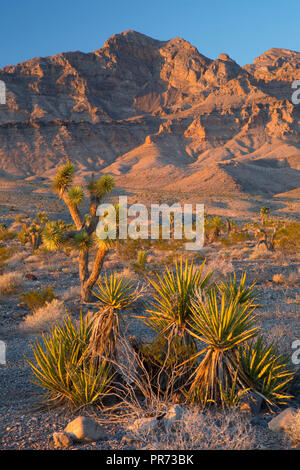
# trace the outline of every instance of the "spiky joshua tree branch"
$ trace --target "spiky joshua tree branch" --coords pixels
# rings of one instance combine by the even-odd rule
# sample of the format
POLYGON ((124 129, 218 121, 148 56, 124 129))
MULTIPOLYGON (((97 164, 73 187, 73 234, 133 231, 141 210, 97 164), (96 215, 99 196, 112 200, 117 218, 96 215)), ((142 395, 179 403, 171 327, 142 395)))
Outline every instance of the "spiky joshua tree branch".
POLYGON ((48 223, 43 233, 43 241, 47 248, 54 251, 60 249, 65 246, 71 247, 79 252, 78 262, 79 266, 79 275, 81 287, 81 297, 82 301, 88 301, 92 289, 97 280, 103 264, 106 255, 110 247, 110 242, 106 240, 100 240, 96 235, 96 229, 99 218, 96 213, 98 207, 104 196, 109 194, 114 189, 114 180, 112 176, 108 175, 102 175, 99 180, 95 180, 93 175, 86 188, 89 195, 89 212, 84 218, 79 208, 84 198, 84 189, 80 186, 73 186, 73 182, 75 171, 75 166, 69 161, 58 170, 58 171, 53 183, 53 189, 65 203, 69 211, 75 226, 73 230, 64 231, 58 221, 48 223), (91 273, 88 268, 91 249, 95 247, 97 250, 91 273))

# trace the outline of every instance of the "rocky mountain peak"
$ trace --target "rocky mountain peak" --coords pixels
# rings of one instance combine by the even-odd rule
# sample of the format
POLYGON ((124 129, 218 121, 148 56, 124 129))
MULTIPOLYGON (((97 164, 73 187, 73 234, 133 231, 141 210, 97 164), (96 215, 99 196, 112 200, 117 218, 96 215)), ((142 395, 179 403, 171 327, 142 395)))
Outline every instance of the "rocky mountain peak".
POLYGON ((279 192, 299 186, 300 156, 300 110, 290 100, 290 81, 299 77, 300 53, 283 49, 271 49, 257 58, 253 63, 242 68, 224 52, 215 61, 200 53, 192 44, 179 37, 164 41, 157 40, 130 29, 108 39, 102 48, 90 53, 72 52, 58 54, 52 57, 36 58, 14 66, 8 66, 0 70, 0 79, 6 83, 8 102, 0 107, 0 175, 6 178, 13 177, 52 176, 56 168, 69 157, 80 169, 83 176, 90 171, 110 172, 116 176, 118 185, 144 187, 150 184, 162 188, 213 190, 219 186, 219 179, 226 181, 229 190, 241 186, 259 192, 271 179, 273 188, 279 192), (277 159, 287 161, 279 176, 277 159))

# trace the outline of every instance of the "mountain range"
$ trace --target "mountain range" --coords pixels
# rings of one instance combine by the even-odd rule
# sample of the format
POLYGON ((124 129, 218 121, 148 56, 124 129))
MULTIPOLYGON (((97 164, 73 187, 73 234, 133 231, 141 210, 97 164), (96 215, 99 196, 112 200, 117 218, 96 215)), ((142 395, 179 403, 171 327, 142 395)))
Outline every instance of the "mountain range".
POLYGON ((52 177, 58 166, 70 158, 76 165, 83 178, 99 172, 114 174, 118 185, 125 187, 218 193, 245 192, 255 194, 292 194, 300 189, 300 106, 292 103, 292 82, 300 77, 300 52, 274 48, 255 58, 254 63, 241 67, 224 52, 215 61, 203 55, 188 42, 180 38, 163 41, 156 40, 135 31, 127 31, 110 37, 102 48, 90 53, 74 52, 61 53, 51 57, 35 58, 16 65, 9 65, 0 70, 0 78, 6 85, 6 105, 0 105, 0 178, 5 179, 19 178, 30 179, 52 177))

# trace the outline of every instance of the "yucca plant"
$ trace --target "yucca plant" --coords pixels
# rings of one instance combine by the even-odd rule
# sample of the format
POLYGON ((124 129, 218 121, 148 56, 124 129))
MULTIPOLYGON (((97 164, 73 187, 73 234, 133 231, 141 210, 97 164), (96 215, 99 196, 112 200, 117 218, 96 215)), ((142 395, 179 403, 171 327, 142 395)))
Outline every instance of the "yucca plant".
POLYGON ((144 270, 147 262, 147 252, 145 251, 138 251, 137 255, 137 259, 136 266, 137 267, 142 270, 144 270))
POLYGON ((116 359, 117 340, 121 331, 121 325, 120 323, 123 319, 122 311, 127 309, 141 296, 142 291, 139 287, 135 287, 132 282, 123 278, 117 278, 113 272, 108 278, 106 273, 98 283, 93 293, 98 300, 99 311, 95 313, 92 319, 92 333, 90 343, 90 350, 93 355, 99 355, 109 359, 116 359))
POLYGON ((251 379, 254 388, 264 396, 265 400, 271 405, 278 404, 286 404, 287 400, 292 398, 288 391, 288 387, 295 374, 289 365, 287 357, 279 353, 277 348, 273 343, 268 345, 265 342, 263 337, 260 336, 254 340, 248 343, 239 348, 239 352, 241 365, 244 371, 251 379))
POLYGON ((178 336, 183 343, 190 344, 194 341, 188 330, 188 322, 191 318, 192 307, 192 303, 200 292, 204 292, 208 288, 212 273, 210 272, 204 275, 203 271, 205 265, 205 261, 199 269, 195 269, 192 261, 190 265, 187 259, 184 265, 182 258, 180 261, 176 261, 173 272, 166 266, 166 272, 162 275, 156 274, 156 280, 148 279, 154 290, 154 300, 148 307, 146 311, 146 316, 141 317, 144 323, 169 340, 178 336))
POLYGON ((35 378, 30 381, 46 390, 43 402, 50 406, 65 405, 77 407, 99 403, 111 392, 112 374, 109 365, 104 361, 96 361, 89 356, 88 351, 92 330, 92 326, 87 316, 84 320, 81 312, 79 328, 78 328, 69 316, 62 324, 57 325, 49 335, 42 335, 42 345, 38 340, 31 346, 35 357, 35 364, 27 359, 35 378))
POLYGON ((189 399, 200 403, 204 406, 209 402, 225 405, 223 390, 232 390, 233 385, 236 381, 237 390, 249 388, 249 379, 240 366, 239 355, 239 346, 244 342, 252 338, 258 333, 258 329, 255 325, 255 319, 254 311, 256 307, 250 302, 240 303, 239 295, 229 297, 216 287, 208 291, 204 300, 200 297, 192 301, 192 315, 188 322, 191 334, 198 340, 207 345, 192 358, 204 356, 193 375, 192 383, 188 392, 189 399))
POLYGON ((95 180, 93 175, 87 186, 87 191, 89 195, 89 214, 82 215, 79 207, 83 201, 84 197, 84 192, 82 186, 72 186, 75 173, 75 166, 69 161, 59 169, 52 186, 54 190, 65 203, 69 211, 76 228, 72 230, 63 231, 57 222, 50 222, 46 227, 43 233, 43 241, 47 248, 54 251, 67 246, 77 250, 79 254, 78 258, 79 274, 81 286, 81 297, 82 301, 88 301, 92 290, 98 278, 103 265, 104 260, 112 244, 96 237, 96 230, 99 219, 97 215, 97 208, 104 196, 108 195, 114 189, 114 180, 112 176, 108 175, 102 175, 99 180, 95 180), (96 254, 92 270, 89 273, 89 255, 92 248, 96 248, 96 254))
POLYGON ((244 303, 249 302, 253 303, 258 300, 259 294, 255 287, 256 283, 255 282, 249 286, 246 286, 246 272, 242 276, 240 282, 237 281, 236 273, 235 273, 225 281, 220 283, 218 285, 219 290, 225 294, 229 298, 234 298, 238 299, 239 303, 243 304, 244 303))

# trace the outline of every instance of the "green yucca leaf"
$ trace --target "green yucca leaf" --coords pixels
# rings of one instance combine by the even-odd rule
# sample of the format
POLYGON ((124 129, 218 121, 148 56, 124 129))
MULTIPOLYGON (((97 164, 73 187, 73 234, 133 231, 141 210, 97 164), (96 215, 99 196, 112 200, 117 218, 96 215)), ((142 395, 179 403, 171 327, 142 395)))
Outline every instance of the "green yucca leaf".
POLYGON ((75 171, 75 166, 70 162, 69 162, 60 167, 60 168, 53 182, 53 189, 59 193, 60 194, 61 194, 69 188, 72 182, 75 171))
POLYGON ((106 273, 98 282, 94 294, 99 300, 101 305, 114 308, 119 310, 128 308, 136 299, 135 293, 136 289, 133 283, 123 278, 117 278, 113 272, 109 278, 106 273))
POLYGON ((263 337, 259 336, 256 340, 248 343, 239 349, 241 365, 246 374, 250 377, 253 383, 253 387, 264 396, 268 403, 273 404, 285 404, 291 396, 288 392, 288 387, 295 374, 288 362, 288 358, 283 355, 279 354, 278 350, 274 344, 266 344, 263 337))
POLYGON ((100 199, 104 196, 108 194, 113 190, 114 186, 114 178, 110 175, 102 175, 100 179, 96 181, 95 180, 91 180, 87 187, 91 194, 95 195, 100 199))
POLYGON ((88 251, 93 245, 93 241, 92 237, 88 235, 88 233, 84 231, 79 231, 81 232, 76 233, 72 241, 73 248, 79 251, 88 251))
POLYGON ((55 221, 47 223, 42 233, 42 236, 43 242, 45 246, 48 250, 55 251, 63 246, 64 242, 63 237, 63 231, 61 225, 58 221, 55 221))
MULTIPOLYGON (((220 291, 224 293, 228 298, 232 297, 233 298, 238 298, 239 302, 241 303, 250 302, 248 301, 255 302, 259 297, 258 291, 255 288, 256 283, 255 282, 247 288, 246 286, 246 273, 243 274, 239 283, 238 282, 236 277, 236 273, 234 273, 233 276, 229 276, 228 280, 219 284, 218 285, 220 291)), ((258 307, 258 305, 255 306, 258 307)))
POLYGON ((76 407, 82 406, 101 401, 103 397, 110 393, 111 387, 112 375, 110 368, 106 362, 95 361, 88 355, 89 343, 91 337, 92 327, 88 316, 84 319, 81 312, 80 319, 80 325, 76 326, 69 316, 62 324, 58 324, 48 336, 42 335, 42 345, 37 339, 32 346, 35 362, 26 359, 31 367, 34 377, 31 381, 46 390, 44 399, 47 404, 69 404, 76 407))
POLYGON ((82 203, 84 196, 83 189, 79 186, 74 186, 69 189, 68 195, 68 199, 70 203, 74 206, 77 206, 82 203))
POLYGON ((212 347, 224 350, 234 348, 240 343, 250 339, 257 334, 258 329, 255 325, 256 317, 253 313, 255 307, 252 307, 251 303, 240 303, 238 294, 234 297, 228 297, 224 292, 219 297, 217 289, 211 289, 207 294, 204 301, 199 298, 192 301, 192 315, 188 323, 192 334, 201 341, 208 344, 212 347))
POLYGON ((176 335, 185 333, 187 322, 191 316, 192 301, 198 296, 200 292, 208 288, 212 273, 210 272, 203 276, 204 262, 198 270, 194 269, 193 262, 189 265, 187 260, 184 265, 182 260, 175 262, 175 266, 173 272, 166 266, 166 271, 162 276, 156 273, 156 280, 149 279, 150 284, 154 289, 154 302, 150 303, 146 311, 146 316, 142 318, 145 323, 156 331, 168 335, 172 332, 176 335))

